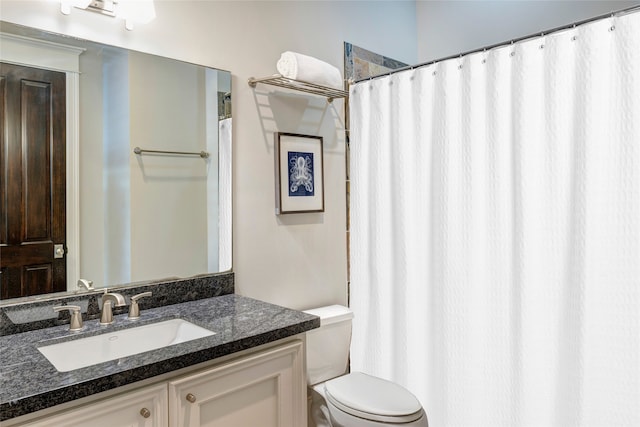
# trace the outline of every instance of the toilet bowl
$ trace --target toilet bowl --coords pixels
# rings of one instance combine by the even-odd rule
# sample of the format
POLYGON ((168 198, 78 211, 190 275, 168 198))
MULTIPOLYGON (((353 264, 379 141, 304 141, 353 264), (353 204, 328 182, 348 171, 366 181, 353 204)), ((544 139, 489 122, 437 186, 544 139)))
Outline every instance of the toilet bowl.
POLYGON ((307 332, 307 379, 311 401, 309 416, 309 427, 370 427, 399 426, 406 427, 428 427, 427 415, 414 395, 398 384, 360 372, 347 373, 352 320, 353 314, 347 307, 335 305, 305 311, 320 317, 321 321, 320 328, 307 332))

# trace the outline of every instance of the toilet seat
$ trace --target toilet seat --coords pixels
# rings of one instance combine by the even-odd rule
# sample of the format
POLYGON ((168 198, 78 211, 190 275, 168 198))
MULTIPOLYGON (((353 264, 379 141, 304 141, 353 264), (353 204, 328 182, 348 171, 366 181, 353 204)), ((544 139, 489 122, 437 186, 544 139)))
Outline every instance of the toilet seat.
POLYGON ((372 421, 390 424, 396 424, 409 423, 420 419, 424 414, 421 404, 409 391, 397 384, 359 372, 355 372, 336 378, 325 383, 325 389, 327 401, 338 409, 350 415, 372 421))

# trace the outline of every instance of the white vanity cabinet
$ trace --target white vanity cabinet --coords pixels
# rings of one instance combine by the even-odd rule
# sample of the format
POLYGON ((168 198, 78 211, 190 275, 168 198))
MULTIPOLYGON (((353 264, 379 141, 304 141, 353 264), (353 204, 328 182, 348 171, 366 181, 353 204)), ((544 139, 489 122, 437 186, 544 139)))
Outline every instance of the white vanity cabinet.
POLYGON ((164 383, 125 393, 108 399, 86 404, 57 415, 53 415, 32 423, 24 424, 25 427, 131 427, 168 427, 167 394, 166 384, 164 383))
MULTIPOLYGON (((167 378, 162 382, 76 406, 62 412, 19 425, 25 427, 207 427, 297 427, 306 426, 306 387, 303 346, 301 340, 294 340, 209 367, 167 378)), ((55 407, 42 412, 51 414, 55 407)))
POLYGON ((279 347, 202 372, 186 376, 169 382, 170 427, 246 427, 250 426, 271 427, 299 427, 306 424, 306 387, 304 375, 302 344, 298 341, 287 345, 279 347))

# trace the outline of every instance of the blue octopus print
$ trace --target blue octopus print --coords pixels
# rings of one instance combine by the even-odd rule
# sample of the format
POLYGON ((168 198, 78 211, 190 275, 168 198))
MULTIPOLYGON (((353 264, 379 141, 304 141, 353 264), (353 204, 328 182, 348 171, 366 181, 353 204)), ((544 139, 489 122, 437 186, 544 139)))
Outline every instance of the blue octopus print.
POLYGON ((293 152, 288 152, 289 170, 289 196, 314 196, 314 173, 313 169, 314 165, 313 160, 313 153, 293 152))

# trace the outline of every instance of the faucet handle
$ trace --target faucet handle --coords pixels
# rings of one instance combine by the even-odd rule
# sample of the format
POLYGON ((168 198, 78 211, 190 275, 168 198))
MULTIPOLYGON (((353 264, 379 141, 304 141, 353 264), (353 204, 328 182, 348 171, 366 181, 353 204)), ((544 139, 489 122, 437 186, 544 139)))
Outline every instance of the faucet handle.
POLYGON ((145 297, 152 296, 152 292, 146 292, 133 296, 130 298, 131 302, 129 311, 128 318, 134 320, 134 319, 138 319, 140 316, 139 306, 138 303, 138 299, 145 297))
POLYGON ((64 311, 65 310, 69 310, 71 316, 70 325, 70 331, 77 331, 83 329, 83 323, 81 313, 81 307, 76 305, 68 305, 62 306, 53 307, 54 312, 64 311))

